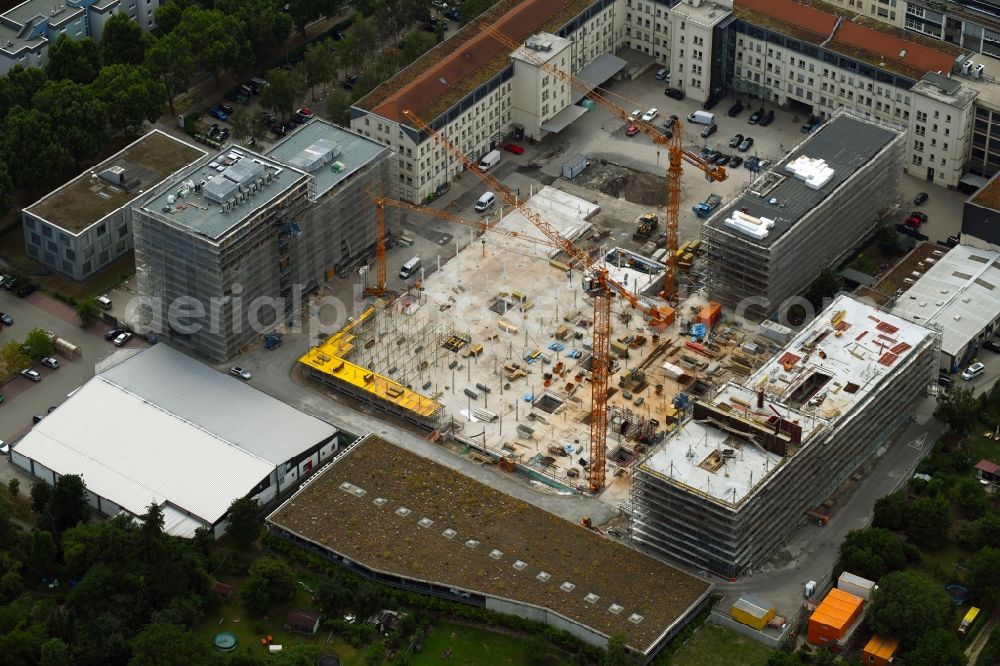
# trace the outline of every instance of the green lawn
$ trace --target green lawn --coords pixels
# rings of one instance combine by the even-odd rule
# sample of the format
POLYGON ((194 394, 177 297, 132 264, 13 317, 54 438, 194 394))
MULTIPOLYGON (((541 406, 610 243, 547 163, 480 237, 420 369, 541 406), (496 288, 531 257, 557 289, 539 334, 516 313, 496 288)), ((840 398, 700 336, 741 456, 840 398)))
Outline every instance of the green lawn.
POLYGON ((982 433, 991 428, 988 426, 980 426, 964 441, 963 446, 967 451, 973 465, 977 463, 980 459, 986 459, 996 462, 1000 462, 1000 442, 995 441, 982 436, 982 433))
POLYGON ((414 653, 410 662, 411 666, 438 666, 444 663, 460 666, 522 665, 530 663, 531 645, 522 638, 500 634, 469 626, 447 623, 435 625, 424 638, 422 651, 414 653), (442 653, 447 649, 451 649, 451 658, 442 657, 442 653))
MULTIPOLYGON (((362 650, 353 647, 335 635, 327 642, 330 632, 321 628, 315 636, 306 636, 287 631, 283 626, 288 611, 294 609, 311 610, 310 594, 298 587, 295 598, 288 603, 277 605, 263 618, 252 617, 245 610, 239 600, 238 591, 234 602, 222 606, 216 615, 206 617, 198 628, 198 632, 210 645, 215 635, 222 631, 229 631, 237 637, 238 644, 233 653, 264 654, 264 650, 260 645, 260 637, 271 634, 275 644, 289 645, 300 641, 320 645, 323 650, 339 655, 344 666, 359 666, 363 663, 362 650), (263 628, 259 633, 256 628, 263 628)), ((223 581, 239 588, 243 580, 227 580, 223 581)))
POLYGON ((673 666, 763 666, 773 651, 762 645, 731 630, 705 622, 684 644, 668 663, 673 666))

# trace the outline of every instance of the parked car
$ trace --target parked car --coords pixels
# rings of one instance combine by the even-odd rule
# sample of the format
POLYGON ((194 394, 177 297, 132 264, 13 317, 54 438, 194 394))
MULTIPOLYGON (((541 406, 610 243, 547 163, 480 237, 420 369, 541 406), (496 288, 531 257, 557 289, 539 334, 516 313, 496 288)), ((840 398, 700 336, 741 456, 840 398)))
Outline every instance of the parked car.
POLYGON ((295 114, 307 120, 313 118, 315 114, 311 109, 307 108, 301 108, 296 110, 295 114))
POLYGON ((20 372, 21 376, 26 378, 34 382, 38 382, 41 381, 41 375, 37 371, 30 369, 25 369, 20 372))
POLYGON ((446 18, 456 22, 460 22, 460 11, 456 8, 449 8, 442 13, 446 18))
POLYGON ((662 81, 668 78, 669 72, 668 68, 659 68, 655 75, 655 79, 662 81))
POLYGON ((113 340, 113 344, 120 347, 125 345, 133 337, 131 332, 126 331, 121 333, 113 340))
POLYGON ((10 449, 9 445, 4 442, 5 441, 0 440, 0 454, 6 455, 10 455, 10 449))
POLYGON ((657 108, 654 107, 647 110, 642 116, 642 121, 647 122, 651 122, 657 117, 659 112, 657 108))
POLYGON ((812 116, 808 121, 801 126, 801 133, 810 133, 818 127, 819 127, 822 122, 818 117, 812 116))
POLYGON ((768 126, 773 122, 775 115, 773 110, 768 110, 764 115, 759 121, 758 124, 762 126, 768 126))
POLYGON ((629 124, 626 130, 626 136, 630 137, 636 135, 639 131, 639 127, 634 124, 629 124))
POLYGON ((673 99, 680 101, 685 98, 684 92, 678 89, 674 88, 666 88, 664 92, 665 95, 673 99))
POLYGON ((946 244, 950 247, 957 247, 960 243, 960 234, 954 234, 949 236, 946 240, 946 244))
POLYGON ((516 143, 507 143, 503 145, 503 149, 511 153, 516 155, 520 155, 524 153, 524 148, 516 143))
POLYGON ((734 148, 740 145, 745 137, 741 134, 737 133, 728 143, 729 147, 733 147, 734 148))
POLYGON ((0 312, 0 323, 6 326, 12 326, 14 322, 13 318, 9 315, 3 312, 0 312))
POLYGON ((928 219, 927 215, 920 211, 911 211, 910 216, 919 219, 922 223, 926 223, 928 219))
POLYGON ((219 133, 220 129, 218 123, 214 123, 210 125, 207 131, 208 138, 213 138, 219 133))
POLYGON ((764 116, 764 110, 762 106, 761 108, 756 111, 752 113, 748 120, 748 124, 757 124, 764 116))
POLYGON ((7 276, 4 281, 3 286, 5 290, 10 291, 14 289, 18 283, 17 277, 7 276))
POLYGON ((953 378, 947 374, 941 373, 938 378, 938 385, 946 388, 950 388, 953 384, 953 378))
POLYGON ((700 134, 701 138, 706 138, 712 135, 717 132, 718 128, 717 124, 713 123, 708 125, 704 128, 700 134))
POLYGON ((58 360, 53 357, 45 357, 40 360, 41 364, 52 369, 59 369, 59 364, 58 360))
POLYGON ((447 9, 448 7, 447 3, 442 0, 432 0, 431 5, 435 8, 441 10, 447 9))
POLYGON ((983 343, 983 348, 995 353, 1000 353, 1000 344, 993 340, 988 340, 983 343))
POLYGON ((208 110, 208 114, 212 117, 222 121, 227 121, 231 113, 224 110, 222 105, 217 105, 212 107, 208 110))
POLYGON ((738 147, 739 152, 747 152, 752 147, 754 143, 754 139, 750 136, 746 136, 743 140, 738 147))
POLYGON ((911 215, 905 219, 904 224, 908 227, 914 229, 919 229, 921 225, 922 225, 926 218, 922 218, 914 215, 911 215))
POLYGON ((744 110, 744 106, 742 102, 738 100, 736 103, 731 106, 727 113, 731 117, 736 117, 744 110))
POLYGON ((234 110, 230 105, 224 104, 220 104, 216 106, 225 113, 230 116, 233 114, 234 110))
POLYGON ((743 158, 735 154, 730 160, 728 166, 731 168, 737 168, 743 164, 743 158))
POLYGON ((17 290, 17 295, 22 298, 26 297, 31 294, 37 290, 37 286, 29 283, 22 286, 17 290))
POLYGON ((124 332, 124 329, 118 328, 113 328, 104 333, 105 340, 112 341, 117 338, 120 334, 124 332))
POLYGON ((663 128, 667 130, 673 130, 678 120, 678 116, 674 115, 670 115, 667 119, 663 124, 663 128))
POLYGON ((720 152, 718 156, 713 160, 713 164, 718 166, 722 166, 728 163, 730 156, 724 153, 720 152))
POLYGON ((277 136, 281 137, 287 135, 289 131, 280 123, 276 123, 270 127, 270 131, 277 136))
POLYGON ((335 41, 341 41, 345 39, 346 37, 345 33, 343 31, 337 30, 333 35, 334 42, 335 41))
POLYGON ((985 369, 985 365, 979 361, 971 365, 962 372, 961 376, 963 380, 970 381, 975 378, 984 373, 985 369))
POLYGON ((641 110, 637 109, 630 113, 629 118, 629 122, 634 121, 638 119, 642 116, 643 112, 641 110))
POLYGON ((913 201, 914 205, 920 205, 928 200, 928 194, 925 192, 920 192, 915 196, 913 201))
POLYGON ((345 90, 349 91, 353 90, 354 86, 352 82, 345 80, 340 82, 340 86, 345 90))
POLYGON ((247 370, 243 368, 238 366, 231 367, 230 374, 242 379, 247 380, 251 379, 251 373, 247 370))
POLYGON ((214 138, 219 142, 223 142, 227 140, 230 136, 230 130, 227 126, 223 128, 221 128, 214 138))

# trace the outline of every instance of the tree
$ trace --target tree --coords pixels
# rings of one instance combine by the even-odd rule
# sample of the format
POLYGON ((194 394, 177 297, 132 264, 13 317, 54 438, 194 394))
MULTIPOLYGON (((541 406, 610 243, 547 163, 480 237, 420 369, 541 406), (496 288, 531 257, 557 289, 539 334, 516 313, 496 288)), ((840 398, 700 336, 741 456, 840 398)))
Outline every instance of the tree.
POLYGON ((271 597, 267 582, 263 579, 259 577, 248 577, 239 591, 240 597, 245 608, 252 614, 259 616, 265 615, 270 607, 273 601, 271 597))
POLYGON ((37 109, 28 109, 17 106, 8 113, 3 124, 3 148, 13 185, 19 188, 38 188, 40 183, 50 183, 66 174, 70 162, 70 154, 62 140, 54 128, 50 117, 37 109))
POLYGON ((48 80, 45 70, 35 67, 25 68, 20 65, 16 65, 4 77, 0 77, 0 118, 6 117, 9 112, 16 106, 20 106, 24 108, 31 108, 34 96, 45 84, 48 80))
POLYGON ((221 71, 225 68, 243 62, 246 49, 246 42, 242 35, 242 30, 233 30, 234 21, 218 10, 191 6, 183 11, 180 22, 174 30, 191 46, 196 61, 214 76, 217 84, 221 71))
POLYGON ((1000 575, 996 572, 1000 571, 1000 549, 989 547, 980 550, 974 555, 967 565, 967 579, 974 594, 990 607, 1000 600, 1000 575))
POLYGON ((80 322, 81 327, 87 328, 101 318, 101 308, 95 297, 90 297, 77 302, 76 308, 76 314, 80 322))
POLYGON ((164 35, 173 33, 181 21, 184 11, 191 6, 190 0, 168 0, 157 8, 155 12, 156 24, 164 35))
POLYGON ((267 131, 267 127, 258 112, 241 106, 235 109, 229 120, 234 140, 239 141, 248 141, 251 145, 255 145, 263 139, 267 131))
POLYGON ((327 39, 318 43, 312 43, 307 47, 302 65, 305 84, 310 87, 310 95, 315 101, 315 86, 319 84, 325 84, 334 76, 335 56, 335 49, 331 40, 327 39))
POLYGON ((913 573, 900 571, 885 575, 880 581, 867 612, 867 621, 871 629, 876 633, 893 636, 899 639, 904 649, 913 648, 924 634, 943 625, 950 612, 950 601, 948 595, 939 584, 913 573))
POLYGON ((213 663, 213 657, 202 638, 186 627, 176 624, 150 623, 132 641, 132 658, 128 661, 129 666, 198 666, 208 663, 213 663))
POLYGON ((824 307, 825 300, 833 297, 843 288, 843 281, 839 273, 835 269, 827 267, 820 273, 811 284, 805 293, 805 297, 818 311, 824 307))
POLYGON ((12 601, 21 595, 24 590, 23 580, 20 574, 14 571, 8 571, 0 577, 0 597, 5 601, 12 601))
POLYGON ((92 39, 73 39, 63 32, 53 45, 49 45, 46 69, 49 78, 53 80, 68 80, 81 84, 90 84, 97 76, 101 68, 101 59, 99 47, 92 39))
POLYGON ((54 351, 54 345, 49 335, 45 330, 36 327, 29 331, 25 340, 26 352, 30 358, 37 360, 51 355, 54 351))
POLYGON ((37 515, 47 511, 53 492, 52 486, 43 481, 37 481, 32 484, 30 492, 30 496, 33 510, 37 515))
POLYGON ((13 195, 14 187, 7 164, 6 160, 0 157, 0 215, 10 209, 13 203, 13 195))
POLYGON ((266 77, 269 85, 262 90, 260 105, 285 119, 295 110, 297 101, 302 91, 301 81, 292 72, 279 68, 268 70, 266 77))
POLYGON ((351 102, 350 95, 345 91, 338 88, 332 91, 327 98, 326 107, 326 115, 332 122, 343 125, 346 125, 348 121, 348 112, 351 102))
POLYGON ((155 41, 150 34, 141 28, 137 22, 133 20, 125 13, 114 13, 107 21, 104 26, 100 46, 101 59, 105 65, 116 64, 127 64, 138 65, 144 62, 146 50, 155 41))
POLYGON ((970 523, 966 523, 962 530, 959 539, 963 546, 973 551, 988 547, 995 548, 1000 548, 1000 514, 990 512, 970 523))
POLYGON ((236 544, 245 549, 257 540, 263 527, 263 521, 260 515, 260 507, 255 499, 243 497, 233 501, 229 507, 226 533, 236 544))
POLYGON ((936 399, 937 405, 934 412, 934 417, 947 426, 952 433, 959 437, 965 437, 971 431, 978 419, 978 409, 972 389, 955 386, 948 390, 940 392, 936 399))
POLYGON ((187 40, 176 32, 170 32, 159 39, 148 48, 145 55, 145 65, 154 77, 159 78, 165 87, 167 100, 172 116, 175 112, 173 98, 178 94, 186 89, 189 81, 195 69, 195 56, 191 47, 187 40))
POLYGON ((915 500, 910 506, 907 517, 907 534, 910 540, 916 544, 930 548, 938 548, 946 542, 951 520, 949 502, 943 497, 925 497, 915 500))
POLYGON ((61 136, 73 158, 78 171, 81 167, 81 161, 96 154, 106 145, 107 135, 107 112, 105 106, 90 87, 68 80, 48 82, 35 96, 34 101, 36 108, 45 113, 59 130, 61 136))
POLYGON ((274 51, 276 46, 282 46, 287 42, 293 27, 292 17, 281 9, 284 3, 276 0, 216 0, 215 8, 230 17, 230 20, 237 19, 242 25, 242 34, 250 47, 248 52, 254 65, 259 66, 268 60, 267 56, 274 51))
POLYGON ((882 226, 876 234, 876 244, 878 249, 882 254, 891 256, 899 253, 901 249, 898 232, 892 226, 882 226))
POLYGON ((291 0, 285 5, 293 23, 294 28, 301 33, 302 37, 306 35, 306 26, 315 19, 321 16, 326 4, 324 0, 291 0))
POLYGON ((880 498, 874 505, 874 514, 872 526, 895 531, 904 529, 906 513, 908 506, 908 499, 903 490, 880 498))
POLYGON ((607 666, 626 666, 637 665, 642 663, 638 655, 627 646, 625 637, 619 633, 608 638, 607 650, 604 656, 604 664, 607 666))
POLYGON ((949 630, 942 628, 935 628, 920 637, 915 648, 905 654, 905 665, 910 666, 966 666, 968 662, 964 652, 964 646, 958 638, 949 630))
POLYGON ((45 530, 35 529, 30 535, 27 545, 29 551, 27 560, 29 568, 33 573, 39 576, 47 575, 55 561, 57 553, 55 542, 51 533, 45 530))
POLYGON ((872 580, 878 580, 889 573, 903 568, 906 564, 905 550, 902 541, 893 533, 881 528, 870 528, 850 531, 841 545, 838 568, 872 580))
POLYGON ((989 508, 989 498, 978 480, 973 478, 964 478, 957 481, 952 487, 949 496, 967 518, 975 519, 985 514, 989 508))
POLYGON ((31 359, 25 354, 19 341, 15 340, 10 340, 0 348, 0 360, 2 360, 5 370, 9 373, 17 372, 30 365, 31 359))
POLYGON ((51 503, 51 512, 56 530, 60 533, 86 520, 89 514, 88 497, 85 484, 81 476, 77 475, 64 475, 57 480, 52 493, 51 503))
POLYGON ((64 666, 71 663, 71 657, 68 645, 61 638, 51 638, 41 645, 41 652, 39 666, 64 666))
POLYGON ((19 495, 20 485, 20 480, 17 478, 11 478, 8 484, 8 491, 11 497, 15 498, 19 495))
POLYGON ((366 62, 371 53, 375 50, 377 35, 370 21, 359 13, 355 16, 346 38, 339 43, 339 50, 343 64, 356 70, 366 62))
POLYGON ((108 107, 110 124, 129 137, 136 136, 143 128, 145 121, 154 122, 162 112, 166 97, 166 90, 162 81, 154 79, 144 67, 119 64, 104 67, 94 83, 94 89, 99 97, 108 107))
POLYGON ((414 61, 435 45, 436 41, 434 36, 422 30, 411 31, 404 39, 401 53, 402 63, 410 63, 414 61))
MULTIPOLYGON (((319 646, 301 641, 295 641, 289 645, 285 645, 280 653, 270 656, 267 660, 268 666, 312 666, 317 663, 321 655, 319 646)), ((381 660, 378 664, 382 664, 381 660)))
POLYGON ((465 0, 462 4, 460 13, 461 25, 466 25, 488 9, 494 4, 492 0, 465 0))
POLYGON ((250 566, 248 573, 249 577, 258 577, 266 582, 272 599, 279 600, 291 598, 294 592, 294 575, 291 568, 283 561, 272 557, 265 556, 258 559, 250 566))

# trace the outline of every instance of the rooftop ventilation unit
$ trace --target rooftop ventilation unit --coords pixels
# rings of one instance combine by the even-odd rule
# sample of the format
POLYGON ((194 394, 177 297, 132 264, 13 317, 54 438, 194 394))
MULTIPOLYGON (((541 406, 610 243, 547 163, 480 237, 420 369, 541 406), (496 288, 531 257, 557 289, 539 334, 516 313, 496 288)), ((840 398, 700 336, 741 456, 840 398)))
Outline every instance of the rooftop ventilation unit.
POLYGON ((969 75, 974 63, 970 60, 966 60, 961 66, 961 73, 965 75, 969 75))
POLYGON ((547 52, 552 50, 553 46, 552 42, 550 39, 539 37, 532 37, 525 41, 525 47, 532 50, 540 52, 547 52))
POLYGON ((983 77, 983 73, 985 68, 983 64, 978 64, 973 68, 972 73, 976 79, 980 79, 983 77))
POLYGON ((99 174, 100 177, 112 185, 123 187, 125 186, 125 171, 124 167, 118 166, 113 166, 103 170, 99 174))

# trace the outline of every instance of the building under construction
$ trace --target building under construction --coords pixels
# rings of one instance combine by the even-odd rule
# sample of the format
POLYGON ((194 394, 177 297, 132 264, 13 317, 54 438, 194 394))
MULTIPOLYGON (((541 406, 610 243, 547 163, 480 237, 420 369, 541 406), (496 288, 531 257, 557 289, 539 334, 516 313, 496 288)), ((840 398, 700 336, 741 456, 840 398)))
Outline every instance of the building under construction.
POLYGON ((782 540, 807 516, 823 521, 829 517, 828 498, 854 473, 883 448, 912 413, 914 400, 933 382, 937 371, 938 335, 932 330, 886 313, 843 294, 764 365, 743 380, 724 382, 713 393, 691 401, 689 420, 635 466, 629 509, 632 538, 642 545, 726 577, 736 577, 769 559, 782 540))
POLYGON ((703 225, 702 237, 708 254, 704 269, 710 297, 753 318, 762 318, 778 310, 786 300, 804 290, 825 267, 840 263, 873 234, 885 215, 899 202, 905 133, 895 128, 865 120, 842 111, 775 164, 759 174, 745 192, 720 209, 703 225))
POLYGON ((303 294, 317 288, 339 268, 372 251, 376 218, 367 192, 388 181, 390 148, 324 121, 314 120, 293 133, 264 156, 236 145, 210 155, 145 194, 133 207, 137 283, 143 305, 130 324, 138 331, 156 333, 214 360, 226 360, 260 337, 263 329, 288 323, 301 309, 303 294))

